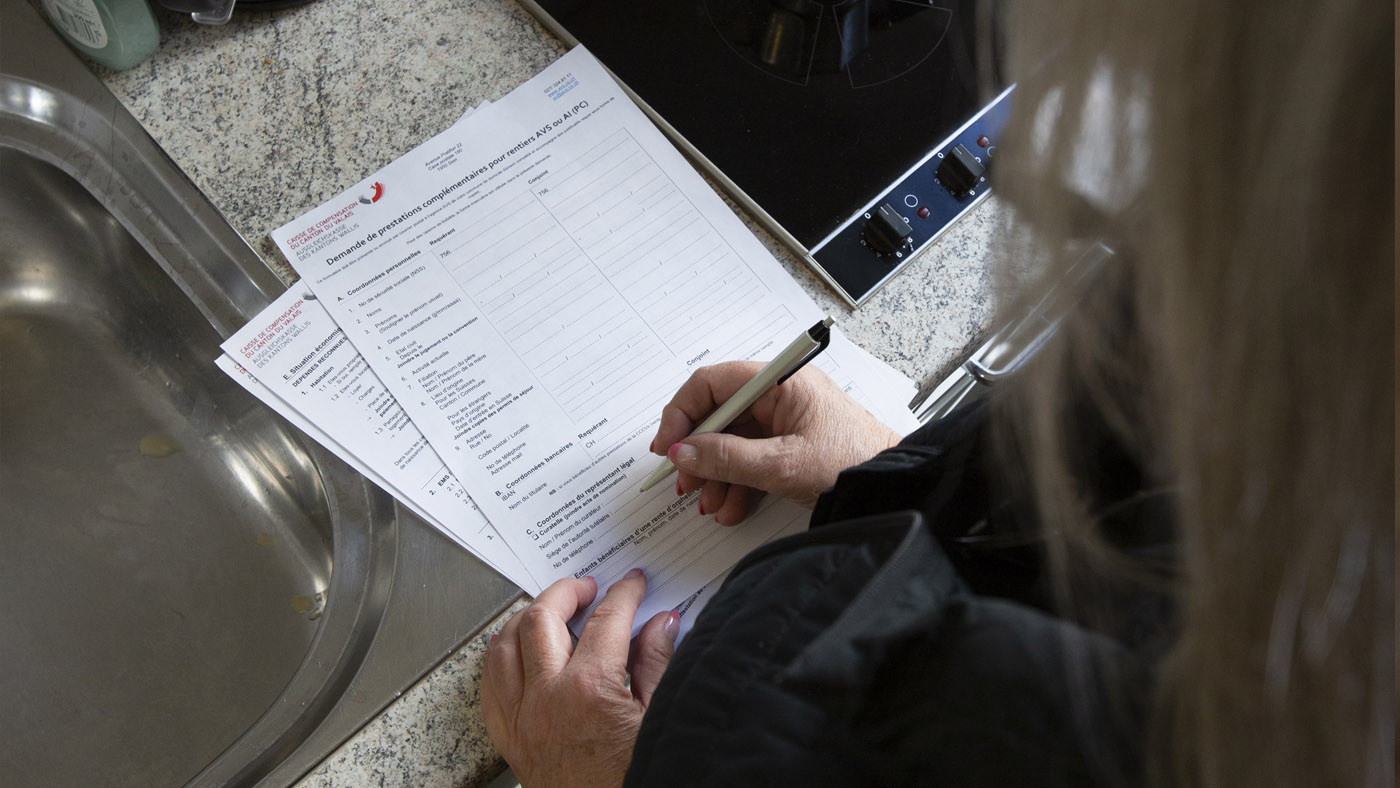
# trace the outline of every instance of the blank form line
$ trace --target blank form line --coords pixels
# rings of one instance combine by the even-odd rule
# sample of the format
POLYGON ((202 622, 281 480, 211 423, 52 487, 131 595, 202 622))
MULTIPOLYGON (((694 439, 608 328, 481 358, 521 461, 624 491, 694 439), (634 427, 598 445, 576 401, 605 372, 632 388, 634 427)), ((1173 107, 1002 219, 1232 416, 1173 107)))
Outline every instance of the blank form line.
MULTIPOLYGON (((682 328, 674 340, 679 348, 686 348, 700 343, 709 332, 711 327, 702 323, 696 323, 689 326, 689 330, 682 328)), ((735 314, 747 308, 760 299, 757 294, 745 293, 736 298, 726 299, 735 309, 735 314)))
MULTIPOLYGON (((540 258, 539 253, 533 253, 527 258, 523 253, 518 255, 515 262, 511 262, 510 252, 504 256, 488 257, 484 254, 468 256, 455 265, 449 265, 449 270, 453 276, 464 288, 480 294, 491 293, 496 286, 510 286, 512 282, 525 278, 539 265, 549 260, 549 257, 540 258)), ((546 233, 532 241, 536 243, 548 241, 550 234, 546 233)), ((567 241, 567 236, 560 231, 558 237, 567 241)))
POLYGON ((654 342, 643 329, 638 328, 625 339, 615 344, 623 348, 618 353, 600 360, 596 353, 577 353, 569 354, 573 362, 570 366, 556 365, 552 373, 557 378, 563 378, 563 392, 571 392, 578 386, 587 382, 587 375, 606 369, 610 366, 621 361, 624 357, 619 354, 636 346, 645 348, 647 353, 656 351, 654 342))
POLYGON ((677 292, 657 291, 651 296, 637 299, 638 308, 648 313, 659 311, 663 315, 682 309, 690 309, 693 302, 692 292, 696 290, 706 292, 715 288, 736 284, 742 287, 748 286, 742 267, 735 265, 721 273, 707 275, 699 273, 701 267, 707 265, 714 267, 724 263, 724 249, 717 246, 709 252, 715 259, 703 258, 695 262, 695 272, 688 272, 682 276, 688 285, 687 292, 677 292))
MULTIPOLYGON (((642 151, 631 144, 621 160, 615 163, 603 161, 595 163, 562 181, 556 181, 556 189, 560 186, 572 186, 578 183, 579 187, 567 195, 557 195, 557 192, 550 192, 550 200, 556 207, 571 202, 578 193, 594 190, 600 181, 616 174, 617 170, 633 161, 642 151), (578 179, 586 176, 587 180, 579 183, 578 179)), ((568 213, 565 219, 575 216, 579 213, 577 209, 568 213)), ((628 175, 646 166, 645 162, 639 167, 630 171, 628 175)), ((621 144, 617 148, 611 149, 609 153, 620 150, 621 144)), ((561 225, 565 222, 561 219, 561 225)))
POLYGON ((557 299, 552 295, 562 287, 571 286, 579 286, 581 282, 593 279, 595 275, 584 265, 576 265, 568 268, 551 270, 547 265, 541 269, 546 276, 544 280, 524 293, 511 306, 509 313, 517 318, 512 324, 510 333, 514 333, 516 327, 531 321, 537 316, 542 306, 552 305, 557 299))
MULTIPOLYGON (((626 173, 618 173, 616 169, 607 170, 591 181, 586 187, 590 187, 606 178, 617 178, 617 183, 605 188, 610 193, 626 188, 625 184, 636 174, 649 169, 649 161, 645 160, 626 173)), ((601 207, 596 204, 585 203, 573 212, 559 218, 560 223, 566 226, 572 224, 571 219, 589 208, 596 209, 600 218, 612 208, 624 202, 632 195, 633 189, 609 206, 601 207)), ((624 160, 623 164, 630 163, 640 152, 624 160)))
POLYGON ((654 413, 654 420, 659 418, 662 405, 670 400, 674 393, 673 389, 669 384, 659 385, 639 394, 625 405, 615 407, 625 415, 618 422, 618 427, 598 437, 600 443, 606 442, 605 436, 610 436, 627 431, 636 419, 649 412, 654 413))
MULTIPOLYGON (((580 244, 591 248, 610 239, 630 238, 631 232, 626 236, 619 235, 617 231, 626 228, 639 218, 649 214, 656 216, 658 211, 666 211, 664 202, 649 206, 636 198, 630 192, 612 204, 600 210, 596 219, 571 230, 580 240, 580 244), (617 211, 627 208, 630 212, 620 216, 617 211), (593 233, 584 233, 589 228, 595 229, 593 233)), ((656 223, 652 221, 647 224, 656 223)))
MULTIPOLYGON (((576 315, 571 315, 561 310, 557 311, 549 309, 547 305, 534 312, 523 323, 534 323, 530 330, 520 334, 518 338, 522 339, 532 331, 544 326, 552 326, 557 322, 566 328, 592 308, 582 302, 584 298, 600 288, 605 287, 605 283, 598 282, 584 292, 570 297, 571 305, 576 304, 581 307, 576 315), (537 318, 547 313, 551 315, 548 323, 537 318), (578 301, 574 302, 575 297, 578 301)), ((528 348, 522 355, 530 354, 541 346, 555 339, 555 331, 551 328, 542 332, 545 336, 537 343, 528 348)))
MULTIPOLYGON (((697 322, 694 326, 692 331, 683 333, 672 340, 678 350, 689 347, 694 344, 709 331, 710 327, 706 324, 697 322)), ((761 294, 750 292, 746 292, 736 298, 725 298, 731 305, 735 313, 740 313, 757 301, 761 299, 761 294)), ((717 300, 727 294, 715 294, 711 301, 717 300)), ((707 314, 704 308, 696 309, 696 314, 707 314)))
MULTIPOLYGON (((687 569, 703 560, 706 554, 716 545, 712 542, 703 549, 698 551, 692 548, 675 560, 668 562, 659 570, 653 569, 654 582, 649 577, 649 590, 654 592, 662 587, 681 574, 687 569)), ((803 515, 796 512, 793 517, 784 522, 775 523, 765 536, 764 542, 771 540, 775 535, 781 532, 803 515)), ((643 565, 651 565, 650 557, 644 554, 642 561, 643 565)), ((768 507, 760 505, 760 511, 768 507)), ((719 535, 723 536, 727 532, 721 531, 719 535)))
MULTIPOLYGON (((581 264, 582 256, 575 248, 565 250, 569 256, 558 258, 536 258, 527 265, 519 266, 528 273, 517 281, 503 280, 500 284, 501 292, 494 295, 487 303, 493 312, 498 312, 504 307, 510 306, 512 312, 519 309, 510 303, 529 302, 535 300, 541 287, 586 271, 586 266, 581 264)), ((476 291, 482 296, 491 295, 496 288, 496 282, 490 287, 476 291)))
MULTIPOLYGON (((692 300, 688 313, 694 315, 710 315, 710 308, 716 304, 733 303, 733 297, 739 289, 736 281, 707 289, 699 299, 692 300)), ((738 308, 733 312, 742 312, 738 308)))
POLYGON ((754 319, 742 331, 735 333, 736 340, 718 351, 718 355, 726 359, 736 359, 748 355, 749 348, 744 347, 750 342, 752 337, 758 336, 773 335, 777 333, 776 328, 785 322, 785 310, 774 309, 754 319))
POLYGON ((619 270, 624 270, 638 257, 653 249, 657 244, 665 242, 682 247, 695 242, 706 236, 702 225, 698 227, 699 232, 691 234, 691 229, 696 229, 700 219, 693 213, 685 210, 690 204, 673 193, 665 200, 657 202, 655 214, 660 220, 671 221, 668 233, 655 235, 655 243, 649 246, 638 246, 626 253, 618 255, 611 260, 609 265, 619 270), (682 215, 672 218, 677 211, 682 215))
MULTIPOLYGON (((522 237, 520 241, 516 246, 496 250, 499 254, 488 256, 488 249, 484 249, 476 256, 474 261, 483 266, 483 271, 466 282, 466 286, 474 287, 476 278, 491 272, 504 269, 508 270, 514 267, 505 263, 538 241, 538 237, 522 237)), ((507 236, 492 246, 498 246, 511 239, 511 236, 507 236)))
POLYGON ((597 289, 600 285, 595 283, 581 294, 565 292, 564 298, 548 298, 547 294, 563 288, 577 286, 581 287, 593 279, 587 269, 579 269, 562 277, 548 289, 515 305, 498 321, 508 335, 524 338, 534 325, 538 324, 540 316, 552 312, 561 312, 553 308, 562 300, 573 304, 575 298, 579 298, 597 289), (513 322, 508 317, 516 318, 513 322))
POLYGON ((698 245, 704 240, 698 240, 679 249, 663 249, 659 243, 644 250, 655 262, 645 263, 641 260, 633 263, 630 268, 613 277, 623 291, 640 294, 654 288, 661 282, 677 281, 692 282, 694 275, 699 272, 699 265, 706 255, 719 248, 717 244, 708 248, 702 248, 698 245))
POLYGON ((652 581, 665 582, 670 576, 666 571, 670 563, 662 560, 666 554, 676 549, 701 555, 709 551, 703 548, 714 543, 715 538, 721 538, 730 532, 717 524, 699 528, 678 528, 682 521, 678 520, 663 526, 665 530, 655 539, 648 539, 644 545, 633 543, 618 553, 616 566, 636 566, 647 565, 649 569, 649 589, 654 591, 651 586, 652 581))
MULTIPOLYGON (((649 244, 638 244, 624 256, 615 258, 608 268, 608 273, 619 281, 623 281, 626 273, 630 271, 636 271, 637 275, 628 281, 629 286, 655 273, 658 268, 668 270, 688 265, 687 259, 694 255, 694 246, 704 239, 704 234, 698 234, 693 238, 688 238, 681 235, 698 223, 692 216, 683 224, 676 227, 676 234, 668 239, 657 237, 649 244), (658 266, 644 268, 638 263, 641 259, 654 254, 663 244, 678 247, 683 251, 667 256, 658 256, 658 266)), ((718 248, 721 244, 715 243, 710 249, 718 248)))
MULTIPOLYGON (((501 227, 508 220, 504 218, 495 218, 499 215, 507 217, 511 213, 532 207, 536 207, 532 200, 521 199, 509 202, 492 211, 480 221, 463 228, 463 233, 466 237, 462 242, 449 248, 443 256, 453 255, 468 246, 481 239, 488 238, 499 232, 501 227)), ((504 239, 507 235, 502 235, 486 247, 488 248, 504 239)), ((526 218, 540 218, 536 216, 526 218)))
MULTIPOLYGON (((591 190, 600 180, 613 174, 620 168, 632 161, 639 155, 643 155, 641 150, 628 136, 608 150, 605 156, 574 173, 555 181, 555 187, 547 197, 554 207, 571 202, 580 193, 591 190), (570 187, 578 184, 578 188, 566 194, 560 194, 558 189, 570 187), (621 159, 615 162, 608 161, 606 157, 614 154, 622 154, 621 159), (581 182, 580 178, 588 179, 581 182)), ((574 215, 576 211, 569 214, 574 215)))
POLYGON ((521 297, 548 279, 571 274, 571 266, 576 270, 580 267, 571 265, 583 258, 575 249, 574 255, 561 261, 545 260, 531 272, 529 278, 512 284, 497 297, 489 301, 483 302, 487 309, 494 313, 499 312, 503 306, 521 297))
MULTIPOLYGON (((683 270, 667 272, 667 279, 680 278, 687 286, 687 292, 679 294, 688 300, 695 291, 704 291, 718 281, 723 281, 734 267, 717 276, 705 272, 707 267, 712 268, 723 261, 723 248, 717 245, 700 253, 698 257, 683 262, 677 261, 675 267, 683 270)), ((636 297, 637 308, 649 311, 655 305, 660 303, 668 297, 667 292, 655 287, 650 281, 644 281, 640 278, 625 287, 630 292, 637 290, 650 294, 636 297)), ((670 310, 684 305, 673 305, 670 310)))
POLYGON ((628 356, 629 361, 635 359, 629 366, 613 366, 602 379, 590 383, 575 393, 570 400, 571 404, 590 403, 589 407, 580 409, 578 413, 589 413, 610 403, 610 398, 601 396, 590 396, 596 391, 606 391, 621 379, 635 374, 649 366, 654 366, 661 361, 654 353, 642 352, 628 356))
MULTIPOLYGON (((532 342, 520 355, 534 357, 536 350, 552 341, 559 330, 566 330, 575 321, 583 318, 589 310, 588 305, 578 304, 579 308, 570 313, 542 310, 538 314, 547 313, 547 318, 536 321, 527 329, 515 336, 513 343, 532 342), (538 341, 534 341, 533 337, 538 337, 538 341)), ((586 295, 603 286, 598 283, 586 295)))
POLYGON ((591 147, 579 154, 575 159, 556 171, 557 177, 565 181, 572 179, 626 146, 632 140, 630 136, 625 130, 620 129, 605 137, 591 147))
MULTIPOLYGON (((618 185, 616 189, 628 188, 627 194, 621 196, 611 204, 598 209, 597 218, 577 228, 570 228, 570 231, 580 236, 587 227, 597 225, 606 231, 598 234, 597 238, 588 245, 599 242, 613 235, 618 228, 624 227, 640 216, 644 215, 651 209, 661 209, 666 204, 662 201, 650 206, 635 192, 642 187, 634 185, 618 185), (623 207, 634 209, 629 214, 620 217, 613 212, 623 207)), ((651 183, 662 179, 658 173, 645 183, 651 183)), ((564 223, 567 228, 568 223, 564 223)))
POLYGON ((571 383, 556 388, 562 397, 571 399, 582 393, 587 393, 601 386, 611 385, 619 375, 634 371, 641 364, 637 363, 651 355, 650 350, 644 343, 627 349, 627 352, 609 358, 605 356, 602 363, 598 363, 589 370, 590 376, 573 376, 571 383))
MULTIPOLYGON (((654 542, 650 540, 644 545, 632 545, 622 551, 624 555, 633 550, 635 557, 614 564, 621 567, 644 566, 648 568, 649 592, 653 592, 668 582, 686 568, 701 560, 733 531, 717 524, 704 524, 704 527, 677 529, 670 527, 679 523, 671 523, 660 540, 654 542), (683 550, 681 559, 665 559, 677 549, 683 550), (692 560, 684 560, 689 556, 695 556, 692 560), (686 561, 677 567, 681 561, 686 561)), ((774 522, 762 539, 765 542, 803 516, 803 511, 794 511, 792 517, 774 522)), ((772 496, 764 496, 753 515, 758 515, 775 505, 776 499, 772 496)))
POLYGON ((639 200, 663 199, 662 192, 669 196, 678 193, 662 173, 659 172, 649 180, 637 188, 639 200), (651 189, 651 193, 645 193, 647 189, 651 189))
MULTIPOLYGON (((564 397, 571 396, 578 386, 586 384, 590 375, 597 374, 622 361, 624 357, 618 354, 600 356, 598 351, 591 349, 570 353, 556 353, 555 357, 567 356, 567 363, 556 364, 547 374, 552 378, 560 381, 556 390, 564 397)), ((641 330, 635 332, 620 344, 626 350, 632 345, 652 344, 646 341, 647 335, 641 330)))
MULTIPOLYGON (((583 365, 583 369, 573 368, 560 371, 565 380, 555 389, 568 395, 582 386, 591 385, 589 374, 605 370, 620 364, 628 358, 652 350, 649 346, 648 335, 644 330, 638 327, 624 339, 612 343, 617 349, 614 353, 600 356, 597 352, 590 354, 593 360, 583 365)), ((590 357, 583 354, 577 354, 576 358, 585 359, 590 357)))
POLYGON ((655 235, 661 240, 668 240, 662 234, 664 230, 664 225, 668 223, 669 217, 686 207, 686 203, 680 203, 674 207, 660 212, 653 212, 653 217, 633 228, 625 234, 614 234, 600 239, 596 243, 601 246, 603 241, 610 240, 614 242, 603 249, 590 244, 590 252, 596 259, 605 260, 612 252, 640 234, 649 231, 655 231, 655 235))
MULTIPOLYGON (((586 351, 577 351, 567 345, 566 348, 553 356, 542 360, 539 364, 540 368, 539 373, 542 377, 551 377, 563 367, 570 359, 590 357, 586 351), (561 359, 547 368, 543 366, 556 360, 561 359)), ((626 316, 619 314, 592 328, 596 332, 605 332, 610 331, 614 322, 621 321, 626 322, 626 316)))
MULTIPOLYGON (((631 176, 614 188, 618 189, 627 188, 628 193, 600 211, 600 218, 606 219, 611 226, 617 226, 618 222, 615 218, 609 217, 610 211, 624 204, 635 205, 645 208, 645 202, 649 196, 644 193, 650 185, 658 182, 665 183, 664 178, 657 172, 642 183, 627 183, 631 176)), ((633 173, 651 169, 644 164, 633 173)), ((563 223, 568 224, 567 220, 563 223)))

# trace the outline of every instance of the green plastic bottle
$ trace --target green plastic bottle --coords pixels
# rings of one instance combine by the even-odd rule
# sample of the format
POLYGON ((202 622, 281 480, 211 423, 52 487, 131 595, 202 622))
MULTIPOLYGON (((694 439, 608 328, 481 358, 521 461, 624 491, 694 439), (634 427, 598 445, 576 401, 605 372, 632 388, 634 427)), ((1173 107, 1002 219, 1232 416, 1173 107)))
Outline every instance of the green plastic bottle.
POLYGON ((159 31, 154 17, 146 0, 42 0, 43 6, 55 28, 67 39, 72 46, 95 61, 116 70, 130 68, 151 55, 159 46, 159 31))

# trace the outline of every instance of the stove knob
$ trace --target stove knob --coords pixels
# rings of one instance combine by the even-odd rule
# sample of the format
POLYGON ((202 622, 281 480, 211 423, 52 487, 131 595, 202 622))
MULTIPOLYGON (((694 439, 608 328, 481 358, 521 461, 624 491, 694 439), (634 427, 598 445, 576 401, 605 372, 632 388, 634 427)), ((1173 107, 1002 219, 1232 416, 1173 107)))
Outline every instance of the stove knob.
POLYGON ((972 190, 985 172, 985 167, 960 143, 944 157, 936 172, 936 177, 941 184, 955 195, 961 196, 972 190))
POLYGON ((910 238, 912 230, 908 222, 890 204, 886 203, 881 205, 868 221, 863 230, 862 237, 873 250, 882 255, 893 253, 911 244, 910 238))

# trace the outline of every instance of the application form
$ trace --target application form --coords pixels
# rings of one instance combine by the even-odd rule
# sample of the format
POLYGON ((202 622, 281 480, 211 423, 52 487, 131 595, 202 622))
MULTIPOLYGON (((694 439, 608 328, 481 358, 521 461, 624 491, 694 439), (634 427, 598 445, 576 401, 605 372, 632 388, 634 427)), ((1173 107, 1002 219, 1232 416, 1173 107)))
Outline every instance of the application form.
POLYGON ((226 354, 215 362, 220 368, 290 421, 504 576, 532 594, 541 590, 396 401, 319 302, 303 288, 295 285, 221 345, 226 354))
MULTIPOLYGON (((519 89, 407 154, 354 188, 272 234, 289 259, 540 586, 564 576, 594 575, 605 586, 635 565, 645 569, 652 583, 638 620, 680 603, 758 544, 807 517, 805 510, 769 497, 742 527, 729 529, 697 515, 694 494, 680 498, 665 484, 641 495, 637 488, 659 459, 647 451, 662 407, 693 369, 731 359, 766 360, 824 315, 587 52, 578 47, 519 89)), ((896 429, 913 428, 907 409, 859 386, 863 379, 882 379, 854 347, 841 340, 819 359, 818 364, 896 429)))

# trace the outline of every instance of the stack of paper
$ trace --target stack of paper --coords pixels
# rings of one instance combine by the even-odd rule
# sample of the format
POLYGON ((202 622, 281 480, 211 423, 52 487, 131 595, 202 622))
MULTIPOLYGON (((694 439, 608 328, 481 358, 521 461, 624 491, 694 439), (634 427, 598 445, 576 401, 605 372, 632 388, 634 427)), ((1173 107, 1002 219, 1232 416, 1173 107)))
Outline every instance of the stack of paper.
MULTIPOLYGON (((303 280, 226 343, 219 364, 252 392, 531 595, 558 578, 594 575, 603 588, 635 565, 647 571, 650 591, 637 620, 685 604, 747 552, 773 537, 805 527, 806 511, 769 496, 740 528, 724 528, 697 513, 694 493, 679 499, 667 483, 640 494, 638 486, 659 460, 647 451, 663 406, 694 368, 729 359, 767 360, 824 315, 587 52, 580 46, 502 100, 481 108, 340 196, 273 233, 303 280)), ((814 363, 897 431, 916 426, 905 404, 914 384, 836 334, 831 348, 814 363)))

